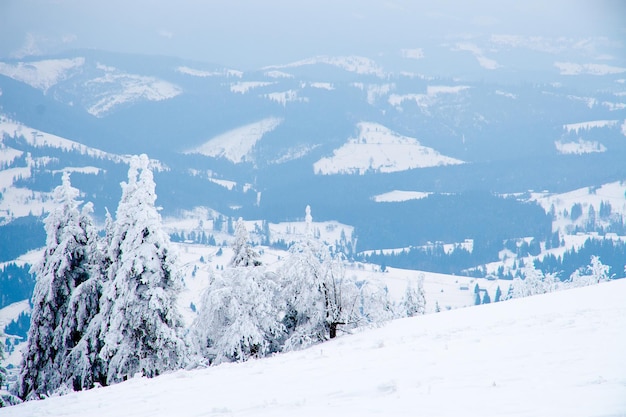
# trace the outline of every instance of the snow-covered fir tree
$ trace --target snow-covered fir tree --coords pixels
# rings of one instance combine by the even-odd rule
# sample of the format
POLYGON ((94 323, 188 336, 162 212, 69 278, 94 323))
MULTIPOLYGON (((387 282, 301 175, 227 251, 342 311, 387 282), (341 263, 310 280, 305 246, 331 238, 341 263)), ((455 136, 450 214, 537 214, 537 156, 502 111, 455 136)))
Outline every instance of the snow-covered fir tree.
POLYGON ((230 263, 231 266, 238 267, 259 266, 261 263, 258 258, 259 256, 257 252, 248 244, 249 235, 242 218, 240 217, 237 221, 235 227, 235 238, 232 247, 234 253, 230 263))
POLYGON ((590 263, 587 267, 574 271, 570 277, 569 282, 569 286, 574 287, 578 287, 592 285, 603 282, 606 282, 610 280, 610 274, 609 276, 610 267, 603 264, 598 256, 592 256, 590 263))
POLYGON ((71 317, 78 312, 72 306, 83 301, 71 298, 74 291, 89 280, 94 270, 93 251, 97 236, 90 217, 91 205, 86 204, 81 213, 77 199, 79 191, 71 186, 69 173, 65 172, 62 178, 62 185, 55 188, 54 195, 56 206, 45 220, 45 228, 47 235, 45 251, 41 262, 32 269, 37 278, 32 300, 33 306, 28 341, 15 390, 18 396, 24 399, 41 398, 55 392, 67 382, 64 378, 64 368, 67 364, 68 354, 83 337, 84 322, 89 320, 89 312, 85 312, 79 317, 71 317))
POLYGON ((286 312, 284 321, 288 334, 284 348, 288 350, 309 345, 313 343, 335 337, 340 326, 352 326, 359 320, 360 296, 358 288, 353 280, 346 278, 342 259, 332 254, 328 246, 314 237, 310 207, 306 206, 306 227, 305 235, 290 247, 288 257, 280 272, 283 296, 286 304, 286 312))
POLYGON ((156 197, 155 186, 147 155, 142 155, 131 159, 127 183, 122 183, 123 192, 117 211, 107 255, 112 262, 108 269, 108 283, 103 294, 100 307, 102 316, 101 336, 103 345, 100 355, 107 367, 106 383, 110 384, 121 381, 138 373, 150 377, 156 376, 166 371, 181 368, 187 362, 188 350, 183 335, 183 323, 176 307, 177 296, 182 286, 182 282, 175 256, 172 250, 168 235, 162 229, 160 215, 155 206, 156 197))
POLYGON ((409 281, 403 298, 401 304, 403 312, 407 317, 412 317, 418 315, 422 315, 425 313, 426 301, 423 285, 424 279, 424 275, 420 274, 417 281, 409 281))
POLYGON ((198 314, 192 325, 192 333, 197 353, 213 364, 229 361, 244 361, 252 357, 262 357, 270 353, 280 350, 280 339, 285 330, 279 320, 278 285, 273 274, 266 271, 264 266, 228 267, 222 272, 211 276, 209 285, 203 293, 198 314))
POLYGON ((274 274, 267 272, 258 259, 258 254, 248 245, 248 234, 243 220, 239 218, 235 227, 235 238, 232 245, 234 254, 229 266, 225 271, 211 276, 209 284, 203 293, 197 317, 192 325, 192 335, 196 348, 196 352, 214 365, 226 361, 244 361, 252 357, 261 357, 272 351, 277 351, 280 337, 284 330, 278 318, 278 286, 274 274))

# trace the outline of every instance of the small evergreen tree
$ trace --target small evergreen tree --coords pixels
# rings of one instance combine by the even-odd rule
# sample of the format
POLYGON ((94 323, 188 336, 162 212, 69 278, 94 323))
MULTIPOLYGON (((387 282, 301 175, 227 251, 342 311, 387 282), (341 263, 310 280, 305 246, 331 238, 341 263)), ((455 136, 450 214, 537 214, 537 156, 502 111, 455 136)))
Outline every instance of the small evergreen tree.
POLYGON ((426 301, 423 285, 424 275, 421 274, 416 282, 409 281, 401 305, 407 317, 412 317, 417 315, 421 315, 425 313, 426 301))
POLYGON ((489 291, 485 291, 483 296, 482 303, 483 304, 487 304, 491 303, 491 299, 488 292, 489 291))
POLYGON ((168 235, 162 229, 160 216, 155 206, 156 197, 154 180, 147 156, 142 155, 131 159, 127 183, 122 184, 123 192, 117 211, 107 255, 111 262, 108 271, 109 282, 104 291, 100 306, 102 316, 101 336, 103 344, 100 355, 107 368, 106 383, 110 384, 124 380, 139 372, 151 378, 166 371, 183 367, 187 360, 187 346, 182 336, 183 329, 182 320, 176 308, 176 299, 182 285, 176 258, 172 251, 168 235))
POLYGON ((27 345, 16 387, 16 394, 23 399, 41 398, 53 393, 65 383, 63 372, 67 359, 67 353, 73 349, 82 337, 82 327, 70 325, 73 319, 70 315, 76 313, 71 308, 73 291, 88 280, 93 270, 92 258, 96 235, 90 216, 92 206, 88 205, 79 213, 78 190, 71 186, 69 173, 64 172, 61 185, 54 190, 54 197, 57 205, 45 220, 45 228, 47 235, 45 252, 41 262, 32 269, 37 279, 32 300, 33 307, 27 345))
POLYGON ((232 246, 234 254, 229 264, 234 267, 239 267, 258 266, 262 264, 258 259, 259 255, 251 247, 248 242, 249 235, 242 218, 241 217, 236 221, 235 232, 235 238, 232 246))
POLYGON ((502 293, 499 285, 496 290, 494 302, 498 302, 501 301, 502 293))

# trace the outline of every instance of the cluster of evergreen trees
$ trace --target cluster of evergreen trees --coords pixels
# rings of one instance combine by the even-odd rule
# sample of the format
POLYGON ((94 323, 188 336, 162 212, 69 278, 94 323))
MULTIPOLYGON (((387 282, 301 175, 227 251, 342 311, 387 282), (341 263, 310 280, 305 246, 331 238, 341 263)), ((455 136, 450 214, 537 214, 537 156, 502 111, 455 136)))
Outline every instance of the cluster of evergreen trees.
POLYGON ((27 347, 14 393, 23 399, 41 398, 60 391, 85 389, 118 382, 138 373, 151 376, 184 366, 188 356, 181 318, 176 310, 176 295, 182 284, 168 238, 161 227, 159 214, 155 206, 155 186, 147 155, 132 158, 127 183, 122 183, 122 196, 117 209, 115 221, 107 215, 106 235, 100 239, 91 217, 92 205, 88 203, 79 208, 78 190, 72 187, 67 172, 63 176, 62 185, 55 189, 54 196, 57 206, 44 221, 47 237, 44 257, 34 269, 37 279, 32 300, 33 307, 27 347))
POLYGON ((196 320, 187 330, 177 310, 177 296, 182 287, 181 271, 156 207, 155 185, 146 155, 131 159, 127 182, 122 184, 122 195, 114 220, 108 213, 104 236, 99 236, 91 217, 92 205, 78 202, 79 191, 71 186, 68 172, 54 192, 56 207, 45 220, 47 239, 43 259, 33 269, 36 276, 31 323, 22 365, 14 391, 23 400, 42 398, 54 394, 120 382, 136 374, 152 377, 168 371, 196 365, 236 361, 302 347, 334 337, 342 330, 395 317, 423 314, 425 303, 422 281, 410 285, 401 305, 391 304, 385 288, 346 277, 342 258, 314 236, 310 208, 306 214, 307 233, 289 249, 289 254, 279 267, 269 271, 258 259, 258 255, 248 243, 248 233, 241 218, 236 224, 233 257, 228 268, 213 275, 203 295, 196 320))

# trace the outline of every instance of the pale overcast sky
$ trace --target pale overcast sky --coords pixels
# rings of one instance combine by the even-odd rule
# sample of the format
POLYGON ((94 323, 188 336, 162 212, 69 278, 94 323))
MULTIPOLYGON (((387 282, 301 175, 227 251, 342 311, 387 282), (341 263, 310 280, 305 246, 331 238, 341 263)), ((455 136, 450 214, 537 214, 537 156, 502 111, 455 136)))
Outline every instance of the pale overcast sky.
POLYGON ((536 0, 510 1, 504 0, 460 1, 376 0, 265 0, 178 0, 0 0, 0 58, 38 53, 46 53, 75 48, 94 48, 112 51, 170 55, 233 66, 245 69, 292 61, 316 55, 361 54, 371 56, 394 53, 403 49, 420 47, 431 42, 439 42, 446 36, 503 34, 580 37, 595 36, 608 36, 619 41, 626 39, 626 2, 618 0, 536 0))

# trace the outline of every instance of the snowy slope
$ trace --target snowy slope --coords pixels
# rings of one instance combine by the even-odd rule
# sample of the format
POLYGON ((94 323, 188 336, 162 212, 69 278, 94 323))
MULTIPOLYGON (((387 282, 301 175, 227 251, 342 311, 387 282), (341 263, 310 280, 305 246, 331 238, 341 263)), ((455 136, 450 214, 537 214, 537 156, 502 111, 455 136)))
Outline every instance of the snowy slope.
POLYGON ((347 143, 334 151, 332 156, 323 158, 316 162, 313 167, 316 174, 328 175, 333 174, 363 174, 369 170, 380 172, 394 172, 417 168, 431 167, 435 166, 461 164, 463 161, 442 155, 435 150, 422 145, 415 139, 401 135, 379 124, 366 122, 358 123, 359 135, 355 138, 350 138, 347 143))
POLYGON ((200 154, 212 157, 222 157, 236 163, 245 162, 250 162, 252 158, 251 152, 258 141, 267 133, 277 128, 281 123, 283 119, 271 117, 231 130, 211 139, 199 147, 186 151, 185 154, 200 154))
MULTIPOLYGON (((532 193, 530 200, 535 201, 543 207, 546 212, 550 212, 551 208, 554 207, 553 231, 559 230, 562 233, 569 233, 577 226, 581 226, 588 222, 589 218, 589 208, 593 206, 593 210, 597 214, 599 213, 601 204, 610 204, 612 216, 617 215, 626 216, 626 184, 619 182, 614 182, 595 187, 587 187, 560 194, 544 193, 532 193), (572 221, 571 216, 572 208, 575 204, 579 204, 582 208, 582 215, 578 218, 572 221)), ((596 224, 602 224, 607 223, 610 219, 604 219, 596 216, 596 224)))
POLYGON ((626 279, 595 286, 396 321, 378 329, 368 330, 305 350, 240 364, 227 364, 203 370, 180 371, 151 379, 135 378, 115 386, 28 403, 0 410, 0 415, 17 417, 38 415, 73 416, 164 416, 181 415, 214 416, 401 416, 538 416, 597 417, 625 415, 626 409, 626 362, 623 356, 626 344, 623 330, 626 326, 626 279))

